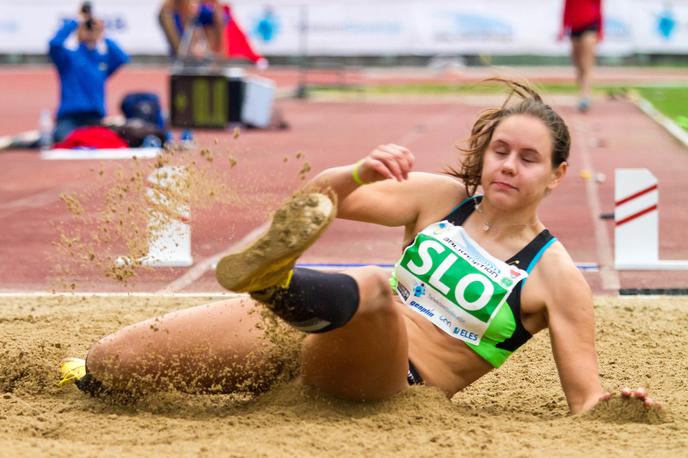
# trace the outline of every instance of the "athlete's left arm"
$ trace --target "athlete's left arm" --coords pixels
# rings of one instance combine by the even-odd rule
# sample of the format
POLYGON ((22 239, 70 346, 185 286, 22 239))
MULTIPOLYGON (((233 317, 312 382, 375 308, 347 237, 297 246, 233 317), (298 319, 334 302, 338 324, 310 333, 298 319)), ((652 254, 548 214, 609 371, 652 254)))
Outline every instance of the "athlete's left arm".
POLYGON ((559 374, 561 382, 571 413, 576 414, 590 409, 607 395, 600 382, 595 344, 595 322, 591 289, 562 246, 558 244, 550 249, 552 253, 546 253, 538 267, 543 277, 543 284, 550 285, 546 294, 546 310, 553 354, 559 374))
POLYGON ((107 46, 107 71, 106 73, 108 77, 112 75, 118 69, 123 65, 129 62, 129 58, 128 54, 124 51, 120 47, 113 39, 105 38, 105 42, 107 46))

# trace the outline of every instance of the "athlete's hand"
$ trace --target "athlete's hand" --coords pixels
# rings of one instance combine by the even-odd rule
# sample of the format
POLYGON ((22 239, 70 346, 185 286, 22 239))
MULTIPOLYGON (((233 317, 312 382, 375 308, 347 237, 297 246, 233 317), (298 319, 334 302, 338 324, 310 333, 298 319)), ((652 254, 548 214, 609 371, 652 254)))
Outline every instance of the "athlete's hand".
MULTIPOLYGON (((649 409, 661 409, 661 406, 654 399, 650 397, 646 389, 641 387, 634 389, 626 387, 621 390, 620 394, 622 399, 626 399, 630 401, 637 402, 642 402, 643 406, 649 409)), ((605 393, 601 398, 600 396, 600 401, 606 401, 612 398, 612 393, 605 393)))
POLYGON ((395 179, 400 182, 408 179, 408 175, 413 167, 415 159, 412 153, 406 148, 402 146, 394 144, 385 144, 377 147, 363 159, 358 163, 358 175, 363 183, 370 183, 387 179, 395 179))

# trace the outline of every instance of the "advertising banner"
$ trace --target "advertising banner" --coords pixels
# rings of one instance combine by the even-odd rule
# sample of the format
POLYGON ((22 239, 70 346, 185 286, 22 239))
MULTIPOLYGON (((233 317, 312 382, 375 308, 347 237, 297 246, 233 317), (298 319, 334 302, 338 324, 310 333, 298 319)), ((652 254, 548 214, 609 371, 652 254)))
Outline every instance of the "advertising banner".
MULTIPOLYGON (((259 52, 265 55, 427 55, 494 54, 568 55, 569 41, 560 35, 563 0, 485 0, 479 1, 419 0, 381 1, 343 0, 336 2, 308 0, 273 0, 268 2, 238 0, 231 2, 233 15, 259 52)), ((688 0, 604 0, 604 39, 600 46, 600 55, 624 55, 635 53, 688 54, 688 0)), ((45 54, 49 40, 65 18, 76 17, 81 1, 23 0, 0 0, 0 53, 45 54)), ((131 54, 166 55, 168 51, 157 18, 161 0, 94 0, 94 14, 105 20, 107 34, 116 40, 131 54)))

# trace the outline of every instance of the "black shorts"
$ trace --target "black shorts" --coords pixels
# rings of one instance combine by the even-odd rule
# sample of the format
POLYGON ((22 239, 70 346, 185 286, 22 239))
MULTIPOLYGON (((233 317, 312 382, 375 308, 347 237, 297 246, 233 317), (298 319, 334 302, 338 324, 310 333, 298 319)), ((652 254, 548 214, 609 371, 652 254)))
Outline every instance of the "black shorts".
POLYGON ((409 386, 414 385, 419 385, 424 383, 423 379, 417 371, 415 367, 409 359, 408 364, 408 368, 407 379, 409 386))
POLYGON ((600 20, 595 21, 590 23, 584 26, 571 30, 570 34, 571 38, 577 38, 581 37, 584 33, 592 32, 597 33, 600 29, 600 20))

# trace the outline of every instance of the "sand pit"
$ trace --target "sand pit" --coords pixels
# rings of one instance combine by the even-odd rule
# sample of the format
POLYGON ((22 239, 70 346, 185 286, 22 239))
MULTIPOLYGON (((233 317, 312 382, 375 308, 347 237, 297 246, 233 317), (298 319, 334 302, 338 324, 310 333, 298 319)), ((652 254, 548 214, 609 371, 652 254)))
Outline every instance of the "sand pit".
POLYGON ((643 385, 666 407, 660 416, 642 409, 625 408, 619 399, 589 416, 569 417, 552 358, 547 332, 540 333, 499 370, 491 373, 448 401, 436 390, 418 386, 385 402, 364 404, 339 401, 293 383, 279 386, 256 398, 221 395, 188 395, 173 393, 151 396, 129 406, 115 405, 89 398, 72 386, 56 388, 58 363, 64 356, 83 356, 94 340, 125 325, 168 311, 209 301, 203 298, 50 296, 1 298, 0 322, 0 456, 473 456, 688 456, 688 298, 597 298, 599 368, 606 388, 643 385))

